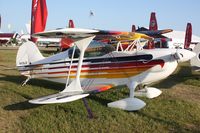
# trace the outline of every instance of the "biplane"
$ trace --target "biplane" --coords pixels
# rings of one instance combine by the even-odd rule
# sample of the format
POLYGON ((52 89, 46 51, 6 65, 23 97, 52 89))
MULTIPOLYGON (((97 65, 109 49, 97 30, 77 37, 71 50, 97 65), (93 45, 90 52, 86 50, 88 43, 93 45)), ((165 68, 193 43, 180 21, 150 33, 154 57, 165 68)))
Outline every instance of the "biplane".
POLYGON ((67 50, 46 58, 42 55, 36 45, 32 42, 27 42, 20 46, 16 58, 16 65, 21 74, 27 77, 26 81, 24 81, 24 85, 29 79, 38 78, 61 83, 65 84, 64 90, 56 94, 30 100, 28 102, 35 104, 44 104, 63 103, 70 102, 87 97, 91 94, 108 90, 119 85, 127 85, 130 91, 129 97, 106 104, 110 107, 131 111, 139 110, 145 106, 145 102, 135 96, 145 96, 149 98, 153 98, 158 96, 162 93, 159 89, 147 86, 152 83, 164 79, 174 72, 179 62, 183 62, 188 60, 195 56, 195 53, 184 49, 143 49, 144 44, 151 38, 142 34, 130 32, 118 32, 99 30, 95 30, 75 28, 64 28, 66 29, 61 29, 42 32, 34 34, 33 37, 58 38, 69 38, 73 40, 73 46, 67 50), (114 47, 113 45, 104 43, 103 41, 98 41, 106 38, 117 41, 119 42, 114 47), (127 47, 123 47, 121 42, 128 41, 130 42, 127 47), (135 88, 139 86, 145 86, 137 91, 135 88))

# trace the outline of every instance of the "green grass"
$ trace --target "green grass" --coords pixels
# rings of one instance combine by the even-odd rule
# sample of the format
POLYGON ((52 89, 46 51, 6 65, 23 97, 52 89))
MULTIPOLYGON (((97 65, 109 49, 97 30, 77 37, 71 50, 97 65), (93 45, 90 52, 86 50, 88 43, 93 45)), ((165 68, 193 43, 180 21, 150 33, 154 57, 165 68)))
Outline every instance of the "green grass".
MULTIPOLYGON (((0 127, 0 132, 71 132, 69 133, 78 132, 113 132, 118 133, 125 132, 127 133, 140 132, 200 132, 200 74, 191 71, 188 63, 184 63, 177 69, 175 73, 166 79, 152 85, 164 91, 160 97, 154 99, 140 98, 147 103, 146 107, 139 111, 135 112, 129 112, 117 109, 109 108, 105 105, 109 102, 120 99, 128 96, 128 90, 125 86, 121 86, 103 93, 89 96, 87 100, 95 117, 94 119, 89 119, 85 108, 83 104, 82 100, 64 104, 40 105, 33 105, 27 102, 30 99, 58 92, 64 88, 64 85, 35 79, 29 82, 27 86, 21 87, 21 83, 25 78, 19 75, 18 70, 2 70, 6 67, 15 67, 16 50, 0 50, 0 127)), ((44 51, 47 56, 50 51, 44 51)))

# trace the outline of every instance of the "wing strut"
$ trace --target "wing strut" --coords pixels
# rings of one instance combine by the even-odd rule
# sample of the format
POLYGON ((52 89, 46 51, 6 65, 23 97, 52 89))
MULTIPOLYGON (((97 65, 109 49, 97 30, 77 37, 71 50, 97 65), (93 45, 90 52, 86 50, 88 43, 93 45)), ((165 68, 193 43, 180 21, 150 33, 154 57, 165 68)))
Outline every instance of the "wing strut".
POLYGON ((70 77, 71 67, 73 62, 75 50, 76 50, 76 44, 73 48, 73 51, 70 63, 68 74, 66 83, 66 87, 69 83, 69 79, 70 77))
POLYGON ((81 40, 75 42, 75 44, 80 50, 80 54, 77 71, 76 76, 76 78, 68 85, 67 81, 66 80, 66 85, 64 90, 56 94, 51 95, 35 99, 31 100, 29 100, 30 103, 37 104, 45 104, 60 103, 64 103, 74 101, 88 96, 90 94, 84 93, 84 92, 81 86, 80 79, 81 68, 82 66, 84 54, 86 49, 95 36, 89 36, 91 37, 84 38, 81 40))
POLYGON ((65 92, 83 92, 83 89, 81 88, 80 77, 81 70, 83 61, 84 54, 86 49, 95 36, 90 36, 92 37, 85 38, 81 40, 75 42, 75 44, 80 50, 80 55, 78 65, 76 76, 75 81, 74 79, 68 87, 68 84, 66 83, 65 89, 60 93, 65 92))

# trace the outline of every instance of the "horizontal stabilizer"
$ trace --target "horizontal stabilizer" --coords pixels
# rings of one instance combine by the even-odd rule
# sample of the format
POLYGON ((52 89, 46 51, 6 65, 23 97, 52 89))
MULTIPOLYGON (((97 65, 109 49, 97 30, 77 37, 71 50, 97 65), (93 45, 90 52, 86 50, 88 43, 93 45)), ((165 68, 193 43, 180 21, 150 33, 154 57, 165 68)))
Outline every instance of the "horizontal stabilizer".
POLYGON ((158 30, 157 33, 160 34, 164 34, 174 31, 171 29, 165 29, 163 30, 158 30))
POLYGON ((81 91, 80 93, 74 92, 62 92, 60 93, 55 94, 51 95, 50 95, 35 99, 31 100, 29 100, 29 103, 36 104, 48 104, 59 103, 63 103, 70 102, 83 98, 88 96, 90 94, 81 94, 81 91))

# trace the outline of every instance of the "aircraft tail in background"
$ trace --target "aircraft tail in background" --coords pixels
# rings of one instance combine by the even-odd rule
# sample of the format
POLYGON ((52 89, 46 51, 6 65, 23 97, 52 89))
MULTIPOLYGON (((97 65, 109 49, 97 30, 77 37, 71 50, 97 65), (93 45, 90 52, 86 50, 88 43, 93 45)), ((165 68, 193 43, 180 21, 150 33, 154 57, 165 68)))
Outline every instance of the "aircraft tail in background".
POLYGON ((136 29, 135 25, 132 25, 132 31, 130 32, 135 32, 136 30, 136 29))
MULTIPOLYGON (((73 43, 73 40, 68 38, 62 38, 60 42, 60 47, 62 52, 63 51, 71 47, 73 43)), ((69 28, 75 28, 75 26, 73 20, 69 20, 68 27, 69 28)))
POLYGON ((69 20, 68 28, 75 28, 73 20, 69 20))
POLYGON ((158 27, 156 18, 156 14, 157 13, 153 12, 151 14, 149 26, 149 30, 153 31, 157 31, 158 29, 158 27))
POLYGON ((192 27, 191 23, 187 23, 186 32, 185 33, 185 37, 184 48, 187 49, 188 49, 191 43, 192 37, 192 27))
POLYGON ((0 15, 0 30, 1 28, 1 13, 0 15))
MULTIPOLYGON (((47 17, 48 13, 47 9, 46 0, 32 0, 32 6, 31 21, 31 35, 35 33, 44 31, 46 26, 47 17)), ((32 37, 31 36, 31 40, 34 42, 36 42, 37 39, 32 37)))

